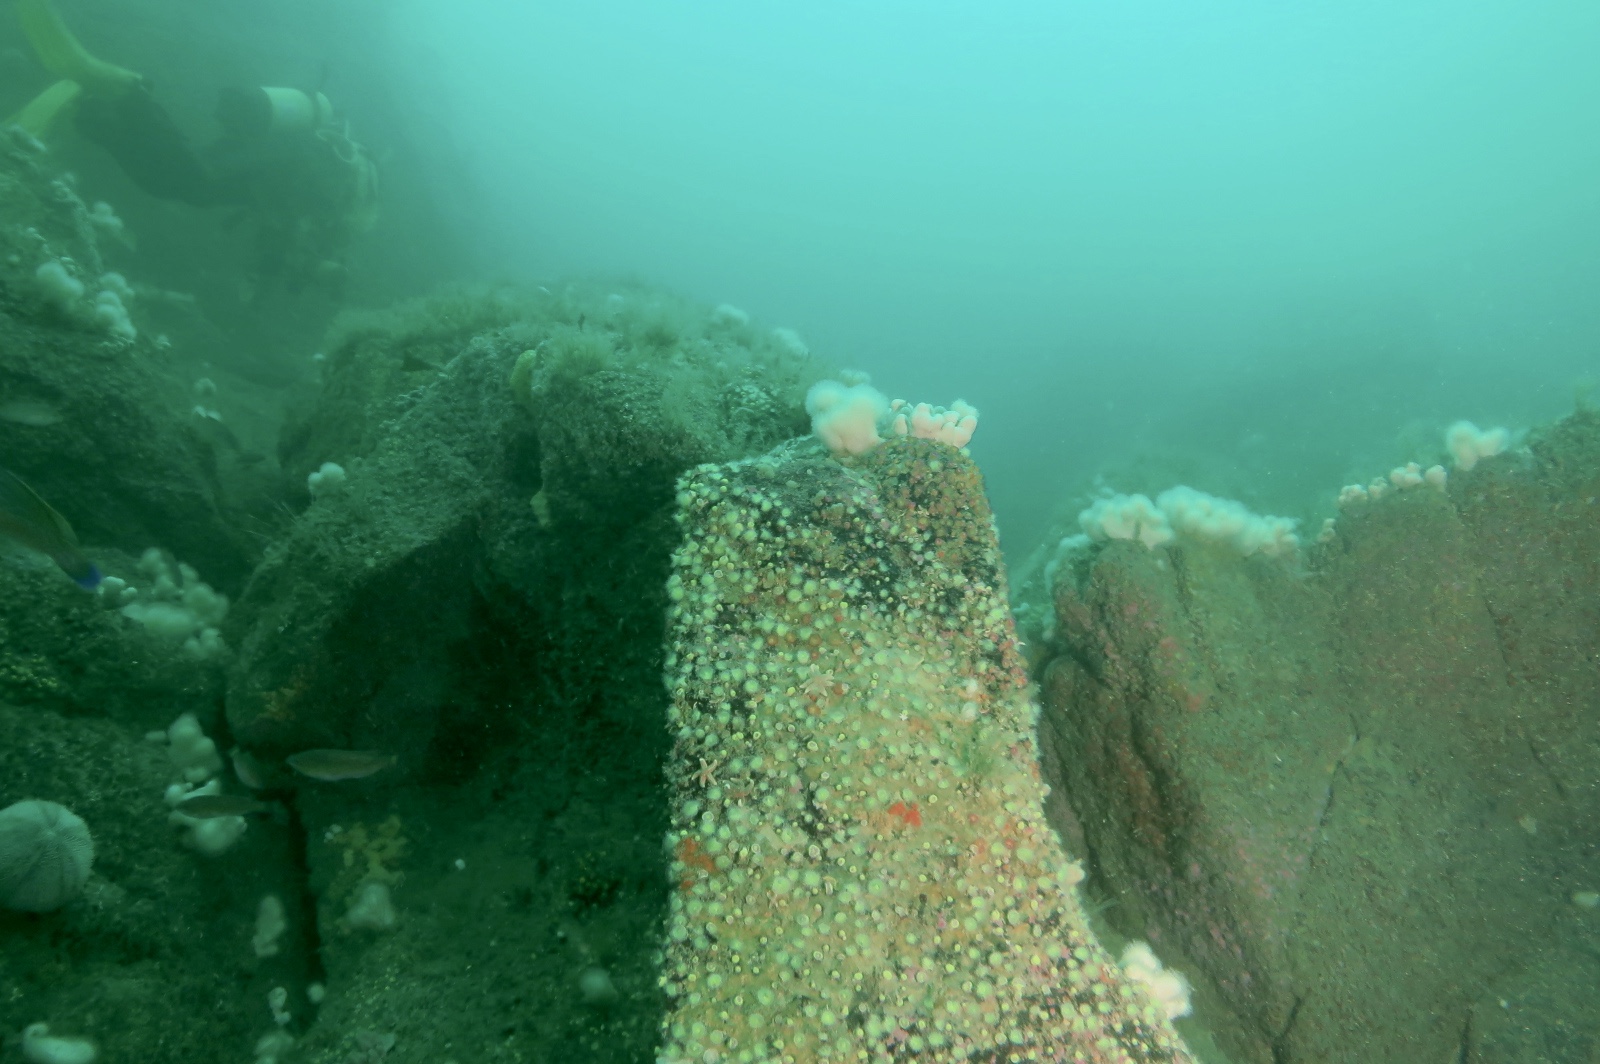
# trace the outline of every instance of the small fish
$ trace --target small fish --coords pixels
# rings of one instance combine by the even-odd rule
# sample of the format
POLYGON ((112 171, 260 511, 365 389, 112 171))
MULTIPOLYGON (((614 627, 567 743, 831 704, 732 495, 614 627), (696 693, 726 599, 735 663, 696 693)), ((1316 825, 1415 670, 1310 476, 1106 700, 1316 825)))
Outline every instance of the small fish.
POLYGON ((258 761, 253 755, 239 747, 235 747, 230 753, 230 758, 237 777, 247 787, 257 790, 264 788, 266 781, 265 775, 258 761))
POLYGON ((210 819, 229 816, 242 816, 270 812, 273 807, 256 799, 246 796, 219 794, 209 794, 188 798, 178 804, 175 808, 178 813, 196 819, 210 819))
POLYGON ((0 419, 12 423, 32 427, 47 427, 62 423, 63 417, 55 408, 44 402, 25 399, 15 399, 0 402, 0 419))
POLYGON ((330 749, 312 749, 289 756, 286 761, 295 771, 314 779, 330 782, 365 778, 387 769, 397 762, 397 756, 376 751, 361 751, 330 749))
POLYGON ((81 587, 92 591, 101 581, 101 573, 79 550, 76 537, 67 521, 16 475, 0 468, 0 533, 30 548, 48 555, 81 587))
POLYGON ((421 372, 425 371, 440 372, 440 367, 436 364, 412 354, 408 353, 402 358, 402 372, 421 372))

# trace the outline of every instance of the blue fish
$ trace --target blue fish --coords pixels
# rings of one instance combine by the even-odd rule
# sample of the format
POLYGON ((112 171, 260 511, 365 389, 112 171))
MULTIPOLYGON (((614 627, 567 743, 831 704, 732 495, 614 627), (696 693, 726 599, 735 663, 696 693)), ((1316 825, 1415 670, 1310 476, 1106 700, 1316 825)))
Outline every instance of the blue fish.
POLYGON ((0 533, 30 548, 49 555, 66 574, 81 587, 92 591, 101 581, 101 573, 79 550, 76 537, 67 520, 13 473, 0 468, 0 533))

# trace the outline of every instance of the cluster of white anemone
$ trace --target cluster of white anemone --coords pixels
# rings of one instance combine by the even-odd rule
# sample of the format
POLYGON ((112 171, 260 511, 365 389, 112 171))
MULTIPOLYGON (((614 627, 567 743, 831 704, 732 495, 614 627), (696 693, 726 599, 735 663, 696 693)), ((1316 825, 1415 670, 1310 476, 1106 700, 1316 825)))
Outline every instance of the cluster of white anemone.
MULTIPOLYGON (((1448 482, 1448 472, 1442 464, 1434 464, 1425 469, 1415 461, 1391 469, 1387 477, 1375 478, 1367 484, 1352 484, 1342 487, 1337 502, 1342 508, 1379 499, 1392 491, 1404 491, 1425 486, 1444 491, 1448 482)), ((1462 472, 1473 469, 1480 460, 1504 453, 1512 442, 1509 430, 1499 427, 1486 431, 1463 419, 1452 424, 1444 434, 1444 446, 1451 456, 1456 470, 1462 472)))
POLYGON ((922 403, 913 405, 902 399, 889 400, 860 374, 851 374, 849 383, 833 380, 818 381, 807 392, 805 407, 812 420, 813 433, 836 455, 862 455, 885 441, 880 431, 945 443, 960 449, 968 445, 978 425, 978 409, 959 399, 948 408, 922 403))
POLYGON ((1084 534, 1092 541, 1137 540, 1150 549, 1173 542, 1180 535, 1199 541, 1223 545, 1244 556, 1286 557, 1294 554, 1300 543, 1295 533, 1296 519, 1256 514, 1240 503, 1180 485, 1163 492, 1153 501, 1143 494, 1111 496, 1097 500, 1077 517, 1084 534))
POLYGON ((1449 476, 1442 465, 1436 464, 1424 469, 1415 461, 1402 466, 1397 466, 1389 472, 1388 476, 1375 478, 1368 485, 1352 484, 1342 487, 1337 501, 1341 508, 1357 503, 1377 500, 1392 490, 1404 491, 1424 486, 1444 491, 1449 476))

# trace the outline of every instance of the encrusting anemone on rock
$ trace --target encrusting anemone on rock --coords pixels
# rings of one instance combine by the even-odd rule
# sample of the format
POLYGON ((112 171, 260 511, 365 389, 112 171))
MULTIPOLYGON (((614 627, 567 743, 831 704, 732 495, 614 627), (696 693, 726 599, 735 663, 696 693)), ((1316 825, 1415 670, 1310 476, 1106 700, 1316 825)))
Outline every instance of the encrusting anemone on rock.
POLYGON ((670 1000, 659 1064, 900 1060, 1187 1062, 1193 1058, 1170 1023, 1176 1005, 1110 956, 1092 934, 1075 890, 1083 874, 1044 819, 1032 704, 1007 602, 997 538, 976 466, 960 451, 977 423, 972 408, 913 408, 900 435, 901 411, 855 385, 832 384, 807 399, 816 432, 831 453, 797 440, 757 459, 695 469, 681 479, 677 499, 685 540, 674 556, 667 676, 676 749, 668 772, 674 796, 668 847, 674 884, 661 983, 670 1000))

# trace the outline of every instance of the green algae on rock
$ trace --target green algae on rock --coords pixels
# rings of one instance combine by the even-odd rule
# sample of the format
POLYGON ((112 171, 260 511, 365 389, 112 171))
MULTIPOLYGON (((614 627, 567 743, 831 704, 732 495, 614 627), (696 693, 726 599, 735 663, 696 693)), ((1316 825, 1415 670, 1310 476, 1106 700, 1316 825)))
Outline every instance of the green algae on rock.
POLYGON ((928 440, 900 437, 842 465, 811 441, 791 443, 760 459, 698 468, 682 479, 677 502, 686 540, 675 555, 667 669, 676 744, 668 775, 675 794, 670 846, 675 881, 661 983, 671 1000, 660 1058, 662 1064, 832 1060, 1186 1062, 1193 1058, 1160 1009, 1092 936, 1074 889, 1082 875, 1044 819, 1032 706, 1008 610, 998 544, 977 468, 956 448, 928 440))

